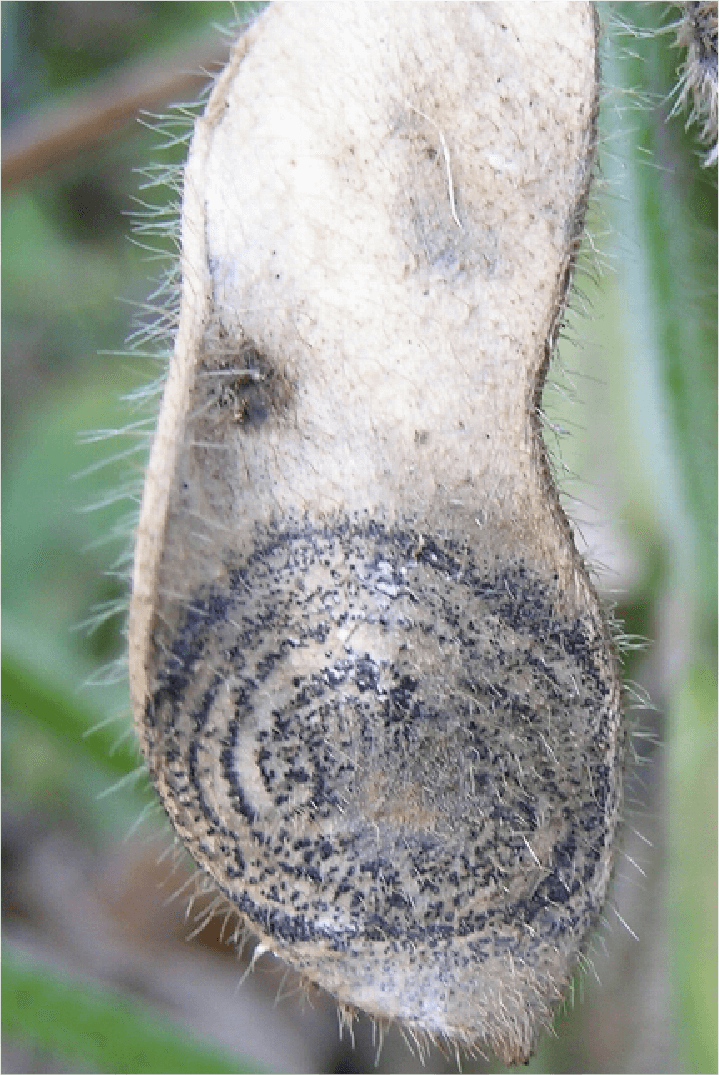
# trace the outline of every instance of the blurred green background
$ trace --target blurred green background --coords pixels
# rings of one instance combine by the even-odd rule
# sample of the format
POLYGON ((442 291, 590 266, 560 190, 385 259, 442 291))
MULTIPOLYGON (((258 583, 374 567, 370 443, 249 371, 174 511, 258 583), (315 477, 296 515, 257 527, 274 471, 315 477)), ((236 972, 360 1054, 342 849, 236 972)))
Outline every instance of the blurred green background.
MULTIPOLYGON (((3 470, 3 1071, 362 1071, 374 1066, 370 1026, 360 1021, 355 1051, 338 1037, 332 1004, 320 996, 302 1005, 294 981, 265 959, 238 989, 252 949, 241 960, 210 925, 188 943, 183 899, 168 899, 192 878, 182 858, 162 855, 172 842, 136 761, 122 661, 128 542, 147 443, 147 402, 131 394, 161 376, 163 362, 144 345, 129 353, 124 340, 152 316, 150 297, 166 263, 128 240, 132 212, 177 201, 176 190, 146 184, 183 159, 184 149, 132 120, 51 166, 4 187, 2 220, 3 470), (98 607, 109 613, 90 634, 82 625, 98 607), (82 434, 131 427, 126 434, 100 441, 82 434)), ((598 566, 597 583, 631 638, 651 640, 624 656, 635 755, 625 840, 610 906, 571 1004, 527 1071, 716 1072, 717 680, 716 463, 716 167, 703 169, 694 131, 685 132, 683 114, 668 120, 679 55, 672 33, 630 35, 626 27, 666 28, 673 12, 658 4, 600 5, 605 31, 601 169, 589 224, 596 253, 586 252, 545 409, 559 437, 550 436, 581 547, 598 566)), ((227 26, 244 12, 225 3, 7 3, 2 4, 3 151, 23 124, 153 57, 163 69, 196 68, 227 48, 213 23, 227 26)), ((397 1034, 389 1033, 378 1071, 412 1071, 418 1067, 397 1034)), ((135 237, 172 253, 173 244, 145 231, 135 237)), ((452 1062, 432 1053, 426 1070, 454 1071, 452 1062)), ((498 1070, 475 1062, 465 1070, 498 1070)))

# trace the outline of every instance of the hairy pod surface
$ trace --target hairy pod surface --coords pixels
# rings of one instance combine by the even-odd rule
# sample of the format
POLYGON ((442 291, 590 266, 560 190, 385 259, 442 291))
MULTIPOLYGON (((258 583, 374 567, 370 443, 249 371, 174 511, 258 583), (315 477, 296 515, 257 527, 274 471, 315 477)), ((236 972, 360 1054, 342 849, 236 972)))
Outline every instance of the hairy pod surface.
POLYGON ((701 138, 708 148, 705 164, 716 163, 718 154, 717 141, 719 114, 718 68, 717 43, 719 18, 716 0, 688 0, 677 5, 682 15, 676 22, 677 45, 686 49, 686 57, 681 69, 678 90, 678 105, 688 106, 689 116, 688 122, 697 124, 701 138))
POLYGON ((181 318, 147 475, 137 539, 130 624, 130 674, 136 722, 150 770, 171 820, 190 851, 268 947, 351 1009, 402 1022, 410 1031, 470 1048, 488 1046, 508 1063, 525 1060, 561 998, 606 895, 620 810, 624 737, 618 675, 610 631, 560 505, 537 416, 545 377, 567 299, 593 169, 598 88, 596 23, 592 4, 273 4, 238 42, 195 130, 184 185, 181 318))

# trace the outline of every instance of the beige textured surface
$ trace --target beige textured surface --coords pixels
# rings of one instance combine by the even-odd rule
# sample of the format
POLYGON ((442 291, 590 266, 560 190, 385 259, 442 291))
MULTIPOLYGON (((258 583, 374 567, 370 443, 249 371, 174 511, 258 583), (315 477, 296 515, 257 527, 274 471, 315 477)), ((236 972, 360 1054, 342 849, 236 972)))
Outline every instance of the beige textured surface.
POLYGON ((147 478, 137 543, 130 639, 131 681, 138 728, 160 793, 180 835, 268 945, 341 1000, 468 1047, 488 1045, 508 1062, 526 1058, 563 991, 605 894, 621 793, 622 734, 615 663, 606 627, 551 482, 536 412, 579 238, 593 159, 597 94, 594 19, 590 4, 305 4, 273 5, 240 42, 196 129, 184 186, 182 318, 147 478))

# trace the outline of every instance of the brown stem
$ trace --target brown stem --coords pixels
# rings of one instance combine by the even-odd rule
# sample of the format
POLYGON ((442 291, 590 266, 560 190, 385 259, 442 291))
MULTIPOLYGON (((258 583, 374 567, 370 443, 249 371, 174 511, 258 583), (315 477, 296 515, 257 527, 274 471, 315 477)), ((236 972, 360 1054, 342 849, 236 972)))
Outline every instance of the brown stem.
POLYGON ((139 111, 168 106, 173 101, 194 100, 215 70, 227 60, 230 48, 213 33, 167 56, 151 56, 110 74, 100 82, 77 93, 65 100, 11 125, 3 134, 2 159, 2 190, 6 191, 49 169, 82 150, 104 140, 112 133, 135 119, 139 111))

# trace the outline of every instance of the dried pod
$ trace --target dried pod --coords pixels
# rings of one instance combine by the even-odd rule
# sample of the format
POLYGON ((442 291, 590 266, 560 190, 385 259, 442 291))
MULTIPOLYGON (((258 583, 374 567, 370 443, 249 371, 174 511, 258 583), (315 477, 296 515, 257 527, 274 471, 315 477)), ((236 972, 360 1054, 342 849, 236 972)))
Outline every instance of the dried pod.
POLYGON ((185 845, 268 948, 335 996, 348 1017, 355 1008, 402 1023, 410 1033, 472 1049, 488 1046, 509 1064, 527 1059, 566 988, 607 893, 620 808, 624 733, 611 633, 559 502, 541 433, 539 409, 545 376, 567 300, 594 163, 598 90, 596 14, 589 3, 286 4, 271 6, 238 42, 195 130, 183 186, 181 319, 148 469, 137 539, 130 627, 131 686, 139 736, 160 796, 185 845))

